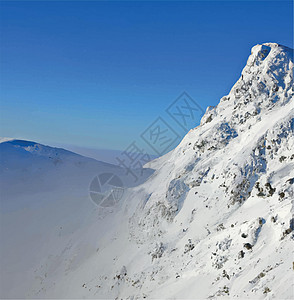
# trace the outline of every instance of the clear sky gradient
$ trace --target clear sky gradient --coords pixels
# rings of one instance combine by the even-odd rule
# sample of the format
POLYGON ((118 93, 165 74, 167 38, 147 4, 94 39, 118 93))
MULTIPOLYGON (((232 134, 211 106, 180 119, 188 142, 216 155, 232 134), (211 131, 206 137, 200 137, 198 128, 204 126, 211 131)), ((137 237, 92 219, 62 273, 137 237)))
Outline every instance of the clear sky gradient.
POLYGON ((0 2, 1 14, 1 106, 0 135, 27 139, 49 144, 56 143, 110 149, 123 149, 134 140, 159 116, 165 116, 165 109, 184 91, 188 92, 204 110, 208 105, 217 105, 221 97, 227 94, 240 75, 253 45, 265 42, 276 42, 293 48, 293 3, 285 1, 224 1, 155 2, 125 2, 71 1, 57 2, 30 1, 16 2, 0 2))

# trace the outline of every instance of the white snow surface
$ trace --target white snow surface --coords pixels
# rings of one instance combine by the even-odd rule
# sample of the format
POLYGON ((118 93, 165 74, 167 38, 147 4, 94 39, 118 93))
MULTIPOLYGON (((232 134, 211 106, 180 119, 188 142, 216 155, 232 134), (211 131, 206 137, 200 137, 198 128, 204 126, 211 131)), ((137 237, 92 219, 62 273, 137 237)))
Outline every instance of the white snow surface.
MULTIPOLYGON (((103 170, 115 167, 66 152, 61 164, 52 162, 52 148, 40 149, 41 145, 24 145, 18 142, 6 152, 5 160, 1 157, 1 279, 1 298, 81 298, 126 299, 213 299, 220 298, 259 299, 294 299, 293 213, 294 187, 294 131, 293 50, 274 43, 266 43, 254 47, 239 80, 215 108, 208 108, 199 126, 188 133, 177 148, 164 156, 149 163, 144 167, 156 170, 148 180, 137 186, 128 188, 119 204, 107 211, 93 205, 86 194, 90 179, 97 170, 93 165, 103 170), (83 168, 76 161, 84 161, 83 168)), ((0 144, 11 147, 12 141, 0 144)))

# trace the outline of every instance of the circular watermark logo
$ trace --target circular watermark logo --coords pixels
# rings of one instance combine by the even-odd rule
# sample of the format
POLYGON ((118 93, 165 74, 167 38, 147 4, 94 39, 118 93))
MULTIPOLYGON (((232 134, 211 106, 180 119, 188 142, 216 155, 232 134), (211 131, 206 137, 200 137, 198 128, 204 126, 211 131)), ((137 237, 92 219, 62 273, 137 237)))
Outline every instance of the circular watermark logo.
POLYGON ((95 176, 92 181, 89 188, 89 192, 91 200, 97 205, 101 207, 106 208, 111 207, 118 203, 122 197, 124 192, 124 188, 123 183, 119 176, 112 173, 102 173, 102 174, 95 176))

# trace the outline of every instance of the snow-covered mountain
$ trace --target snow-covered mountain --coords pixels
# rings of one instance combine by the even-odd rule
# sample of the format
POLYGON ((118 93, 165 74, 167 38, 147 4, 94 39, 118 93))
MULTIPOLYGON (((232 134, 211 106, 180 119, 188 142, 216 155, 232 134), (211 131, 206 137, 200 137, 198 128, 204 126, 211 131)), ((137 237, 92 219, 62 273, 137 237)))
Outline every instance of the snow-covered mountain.
MULTIPOLYGON (((294 110, 293 87, 293 50, 273 43, 254 46, 240 78, 227 96, 223 97, 217 107, 207 109, 200 126, 190 131, 175 150, 148 165, 158 170, 135 197, 141 203, 131 215, 129 223, 130 239, 142 246, 141 255, 136 253, 136 257, 145 257, 149 250, 154 262, 133 262, 132 268, 126 263, 126 268, 130 267, 132 276, 137 276, 142 284, 140 291, 151 297, 200 298, 215 297, 222 295, 245 298, 261 298, 267 296, 279 298, 293 298, 293 232, 294 226, 293 211, 294 189, 294 110), (135 265, 140 265, 141 274, 133 271, 135 265)), ((126 296, 130 293, 128 289, 120 288, 119 295, 126 296)))
MULTIPOLYGON (((82 231, 85 237, 92 233, 90 229, 96 221, 102 218, 100 210, 89 196, 91 184, 99 174, 113 174, 120 177, 123 181, 123 187, 129 187, 135 184, 131 179, 125 176, 125 170, 120 167, 91 159, 60 148, 56 148, 29 141, 4 139, 0 146, 0 189, 1 193, 0 208, 0 298, 16 298, 33 297, 37 295, 34 287, 39 288, 41 277, 37 271, 44 264, 52 270, 54 266, 52 259, 64 251, 72 239, 77 241, 75 265, 84 259, 92 252, 96 253, 97 248, 95 239, 88 239, 83 243, 80 236, 82 231)), ((103 207, 102 212, 111 213, 115 208, 103 207)), ((99 228, 92 227, 97 237, 102 226, 99 222, 99 228)), ((151 170, 145 170, 144 175, 149 177, 151 170)), ((145 176, 140 176, 141 182, 145 176)))
MULTIPOLYGON (((56 208, 56 200, 47 215, 49 219, 55 212, 54 230, 48 230, 47 240, 30 250, 38 255, 41 248, 43 253, 27 268, 28 264, 23 265, 22 259, 14 265, 10 259, 0 277, 4 277, 3 296, 38 298, 96 298, 139 299, 143 298, 202 299, 223 297, 257 299, 267 298, 294 299, 293 265, 294 195, 294 119, 293 50, 274 43, 266 43, 254 47, 240 78, 233 87, 228 95, 222 98, 218 106, 208 108, 199 126, 188 133, 177 148, 164 156, 147 164, 146 168, 155 170, 148 180, 140 185, 127 189, 118 209, 105 213, 101 210, 88 208, 85 200, 75 199, 74 214, 66 191, 62 196, 68 206, 56 208), (82 221, 73 225, 76 218, 82 221)), ((15 239, 18 230, 10 231, 15 225, 9 224, 5 238, 11 251, 12 240, 15 247, 25 244, 30 245, 31 241, 15 239)), ((21 227, 23 210, 18 210, 12 219, 12 213, 2 213, 21 227)), ((23 251, 17 254, 25 259, 27 253, 23 251)), ((42 219, 36 221, 35 225, 48 222, 42 219)))

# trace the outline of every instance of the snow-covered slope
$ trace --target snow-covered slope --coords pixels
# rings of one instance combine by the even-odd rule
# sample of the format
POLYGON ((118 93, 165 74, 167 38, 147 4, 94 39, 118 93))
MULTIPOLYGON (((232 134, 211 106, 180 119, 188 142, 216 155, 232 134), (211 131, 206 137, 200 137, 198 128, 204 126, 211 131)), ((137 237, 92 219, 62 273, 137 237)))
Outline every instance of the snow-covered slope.
POLYGON ((71 298, 118 298, 139 299, 144 298, 203 299, 220 297, 293 299, 293 260, 294 141, 293 50, 274 43, 267 43, 254 47, 240 78, 227 96, 223 97, 217 107, 208 108, 198 127, 190 131, 175 150, 147 165, 155 171, 145 183, 127 190, 120 208, 110 215, 97 210, 93 213, 91 222, 82 227, 71 228, 71 233, 63 233, 60 244, 54 250, 50 249, 34 269, 34 276, 26 286, 8 294, 16 296, 25 291, 22 297, 71 298), (96 245, 88 251, 88 245, 96 245), (100 212, 101 221, 95 214, 100 212))
MULTIPOLYGON (((262 298, 268 294, 272 297, 293 299, 293 249, 294 149, 293 53, 291 49, 272 43, 268 43, 254 47, 240 78, 227 96, 223 97, 217 107, 208 109, 199 126, 188 133, 181 143, 173 152, 148 165, 158 170, 144 186, 144 191, 140 192, 141 203, 130 219, 130 239, 139 244, 154 243, 153 263, 147 263, 140 269, 146 273, 139 281, 146 281, 151 271, 156 273, 157 279, 141 289, 150 297, 203 298, 227 295, 234 297, 262 298)), ((125 296, 130 292, 121 288, 121 294, 125 296)), ((148 253, 146 245, 140 257, 148 253)))

